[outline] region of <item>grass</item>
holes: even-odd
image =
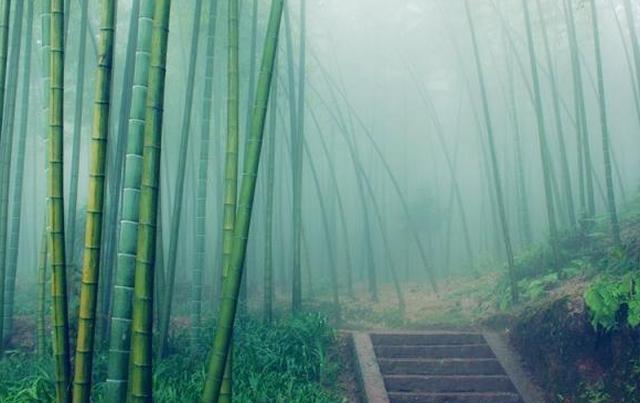
[[[338,379],[342,369],[337,354],[337,336],[324,317],[310,314],[284,320],[268,325],[251,318],[245,318],[239,321],[235,335],[234,364],[234,402],[258,402],[290,403],[302,402],[333,403],[347,400],[341,396]],[[156,362],[154,370],[154,402],[185,402],[198,401],[206,372],[206,356],[211,337],[203,337],[202,342],[192,350],[189,346],[188,329],[180,328],[171,340],[172,348],[170,357]],[[40,359],[30,353],[13,352],[0,362],[0,401],[4,403],[43,402],[53,401],[52,363],[50,358]],[[97,402],[103,401],[104,383],[106,368],[105,351],[96,357],[94,395]]]

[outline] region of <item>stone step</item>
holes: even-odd
[[[435,376],[413,375],[388,375],[383,377],[386,388],[388,392],[438,393],[479,392],[499,392],[516,393],[515,389],[508,377],[503,375],[483,376]]]
[[[395,333],[385,334],[371,334],[371,340],[374,345],[450,345],[473,344],[484,344],[485,340],[481,333],[452,332],[450,333],[432,333],[410,334]]]
[[[497,359],[387,359],[378,359],[379,367],[383,375],[486,375],[504,375],[504,370]]]
[[[389,399],[390,403],[522,403],[521,398],[515,393],[399,393],[389,393]]]
[[[486,344],[467,344],[465,345],[437,345],[427,346],[405,345],[401,346],[393,345],[380,345],[374,346],[375,352],[378,358],[382,359],[389,358],[409,358],[418,359],[429,358],[433,359],[450,358],[483,359],[495,357],[490,347]]]

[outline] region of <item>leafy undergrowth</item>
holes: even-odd
[[[340,388],[341,360],[337,358],[338,340],[337,335],[321,315],[306,315],[267,325],[253,319],[244,319],[240,321],[234,336],[234,402],[305,402],[332,403],[346,401]],[[154,384],[154,402],[185,402],[198,401],[205,376],[209,341],[204,339],[201,345],[191,348],[189,335],[186,330],[179,330],[171,341],[172,347],[171,356],[155,363]],[[0,401],[8,403],[53,401],[53,370],[50,359],[42,360],[36,358],[32,353],[16,353],[8,354],[6,359],[0,361]],[[105,353],[100,353],[97,358],[95,379],[102,380],[105,376]],[[97,402],[103,401],[104,383],[97,382],[94,389]]]

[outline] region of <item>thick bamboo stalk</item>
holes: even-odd
[[[49,133],[49,154],[48,191],[49,207],[48,211],[49,225],[49,246],[52,271],[53,332],[54,336],[53,351],[55,360],[56,398],[57,402],[66,402],[71,400],[71,381],[67,285],[66,257],[64,219],[64,212],[63,159],[64,155],[63,128],[64,51],[63,40],[63,31],[64,9],[62,0],[51,0],[51,67]]]
[[[114,48],[116,0],[102,0],[100,10],[100,33],[98,41],[98,64],[96,78],[90,155],[87,212],[85,234],[77,341],[76,346],[73,396],[74,402],[88,403],[91,399],[92,367],[94,352],[95,329],[100,257],[102,243],[103,211],[105,197],[105,181],[107,146],[109,127],[112,76]]]
[[[109,343],[107,335],[110,329],[110,314],[114,305],[112,300],[116,257],[119,229],[119,219],[122,191],[121,186],[124,179],[124,163],[127,147],[129,128],[129,112],[131,108],[134,78],[138,31],[138,20],[141,0],[134,0],[131,9],[122,83],[120,90],[120,106],[116,116],[118,120],[115,137],[109,144],[113,145],[108,153],[110,162],[107,172],[107,198],[105,202],[104,223],[104,239],[103,253],[101,253],[101,284],[100,291],[102,295],[100,299],[97,329],[99,339]]]
[[[210,147],[210,136],[212,115],[215,57],[215,40],[218,0],[209,0],[209,23],[207,36],[206,61],[200,135],[200,148],[198,174],[198,183],[195,218],[196,222],[195,258],[194,262],[192,284],[191,339],[192,347],[197,341],[201,327],[202,295],[204,268],[207,266],[205,262],[206,224],[207,188],[208,178]]]
[[[160,164],[167,53],[171,0],[156,0],[151,44],[150,62],[145,121],[143,160],[140,194],[139,221],[134,290],[131,348],[131,364],[129,396],[131,402],[151,402],[153,398],[152,356],[154,275],[157,225],[158,189],[160,182]]]
[[[140,208],[140,193],[143,164],[142,156],[143,151],[147,96],[154,9],[156,4],[156,0],[142,0],[139,11],[137,41],[137,48],[135,58],[135,68],[129,115],[128,139],[122,190],[122,209],[120,215],[120,229],[113,295],[113,305],[107,375],[107,398],[112,401],[125,401],[128,387],[131,334],[132,306]]]

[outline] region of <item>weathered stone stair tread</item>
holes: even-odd
[[[485,340],[481,333],[473,333],[450,332],[448,333],[425,333],[413,334],[391,333],[377,333],[371,334],[371,338],[374,345],[449,345],[472,344],[484,344]]]
[[[378,362],[382,375],[397,375],[401,374],[408,375],[504,375],[504,371],[498,360],[494,358],[470,359],[410,359],[380,358]]]
[[[509,378],[505,375],[387,375],[383,377],[385,386],[388,392],[429,392],[433,393],[450,392],[516,392]]]
[[[516,392],[508,376],[503,375],[481,376],[463,376],[459,375],[449,376],[401,375],[385,375],[384,380],[385,386],[388,392],[427,392],[432,393],[455,392]]]
[[[486,358],[495,358],[491,348],[486,344],[465,344],[463,345],[431,345],[427,346],[421,345],[374,345],[375,352],[378,358],[471,358],[475,359]]]
[[[390,392],[389,397],[390,403],[523,403],[518,394],[514,393],[406,393]]]

